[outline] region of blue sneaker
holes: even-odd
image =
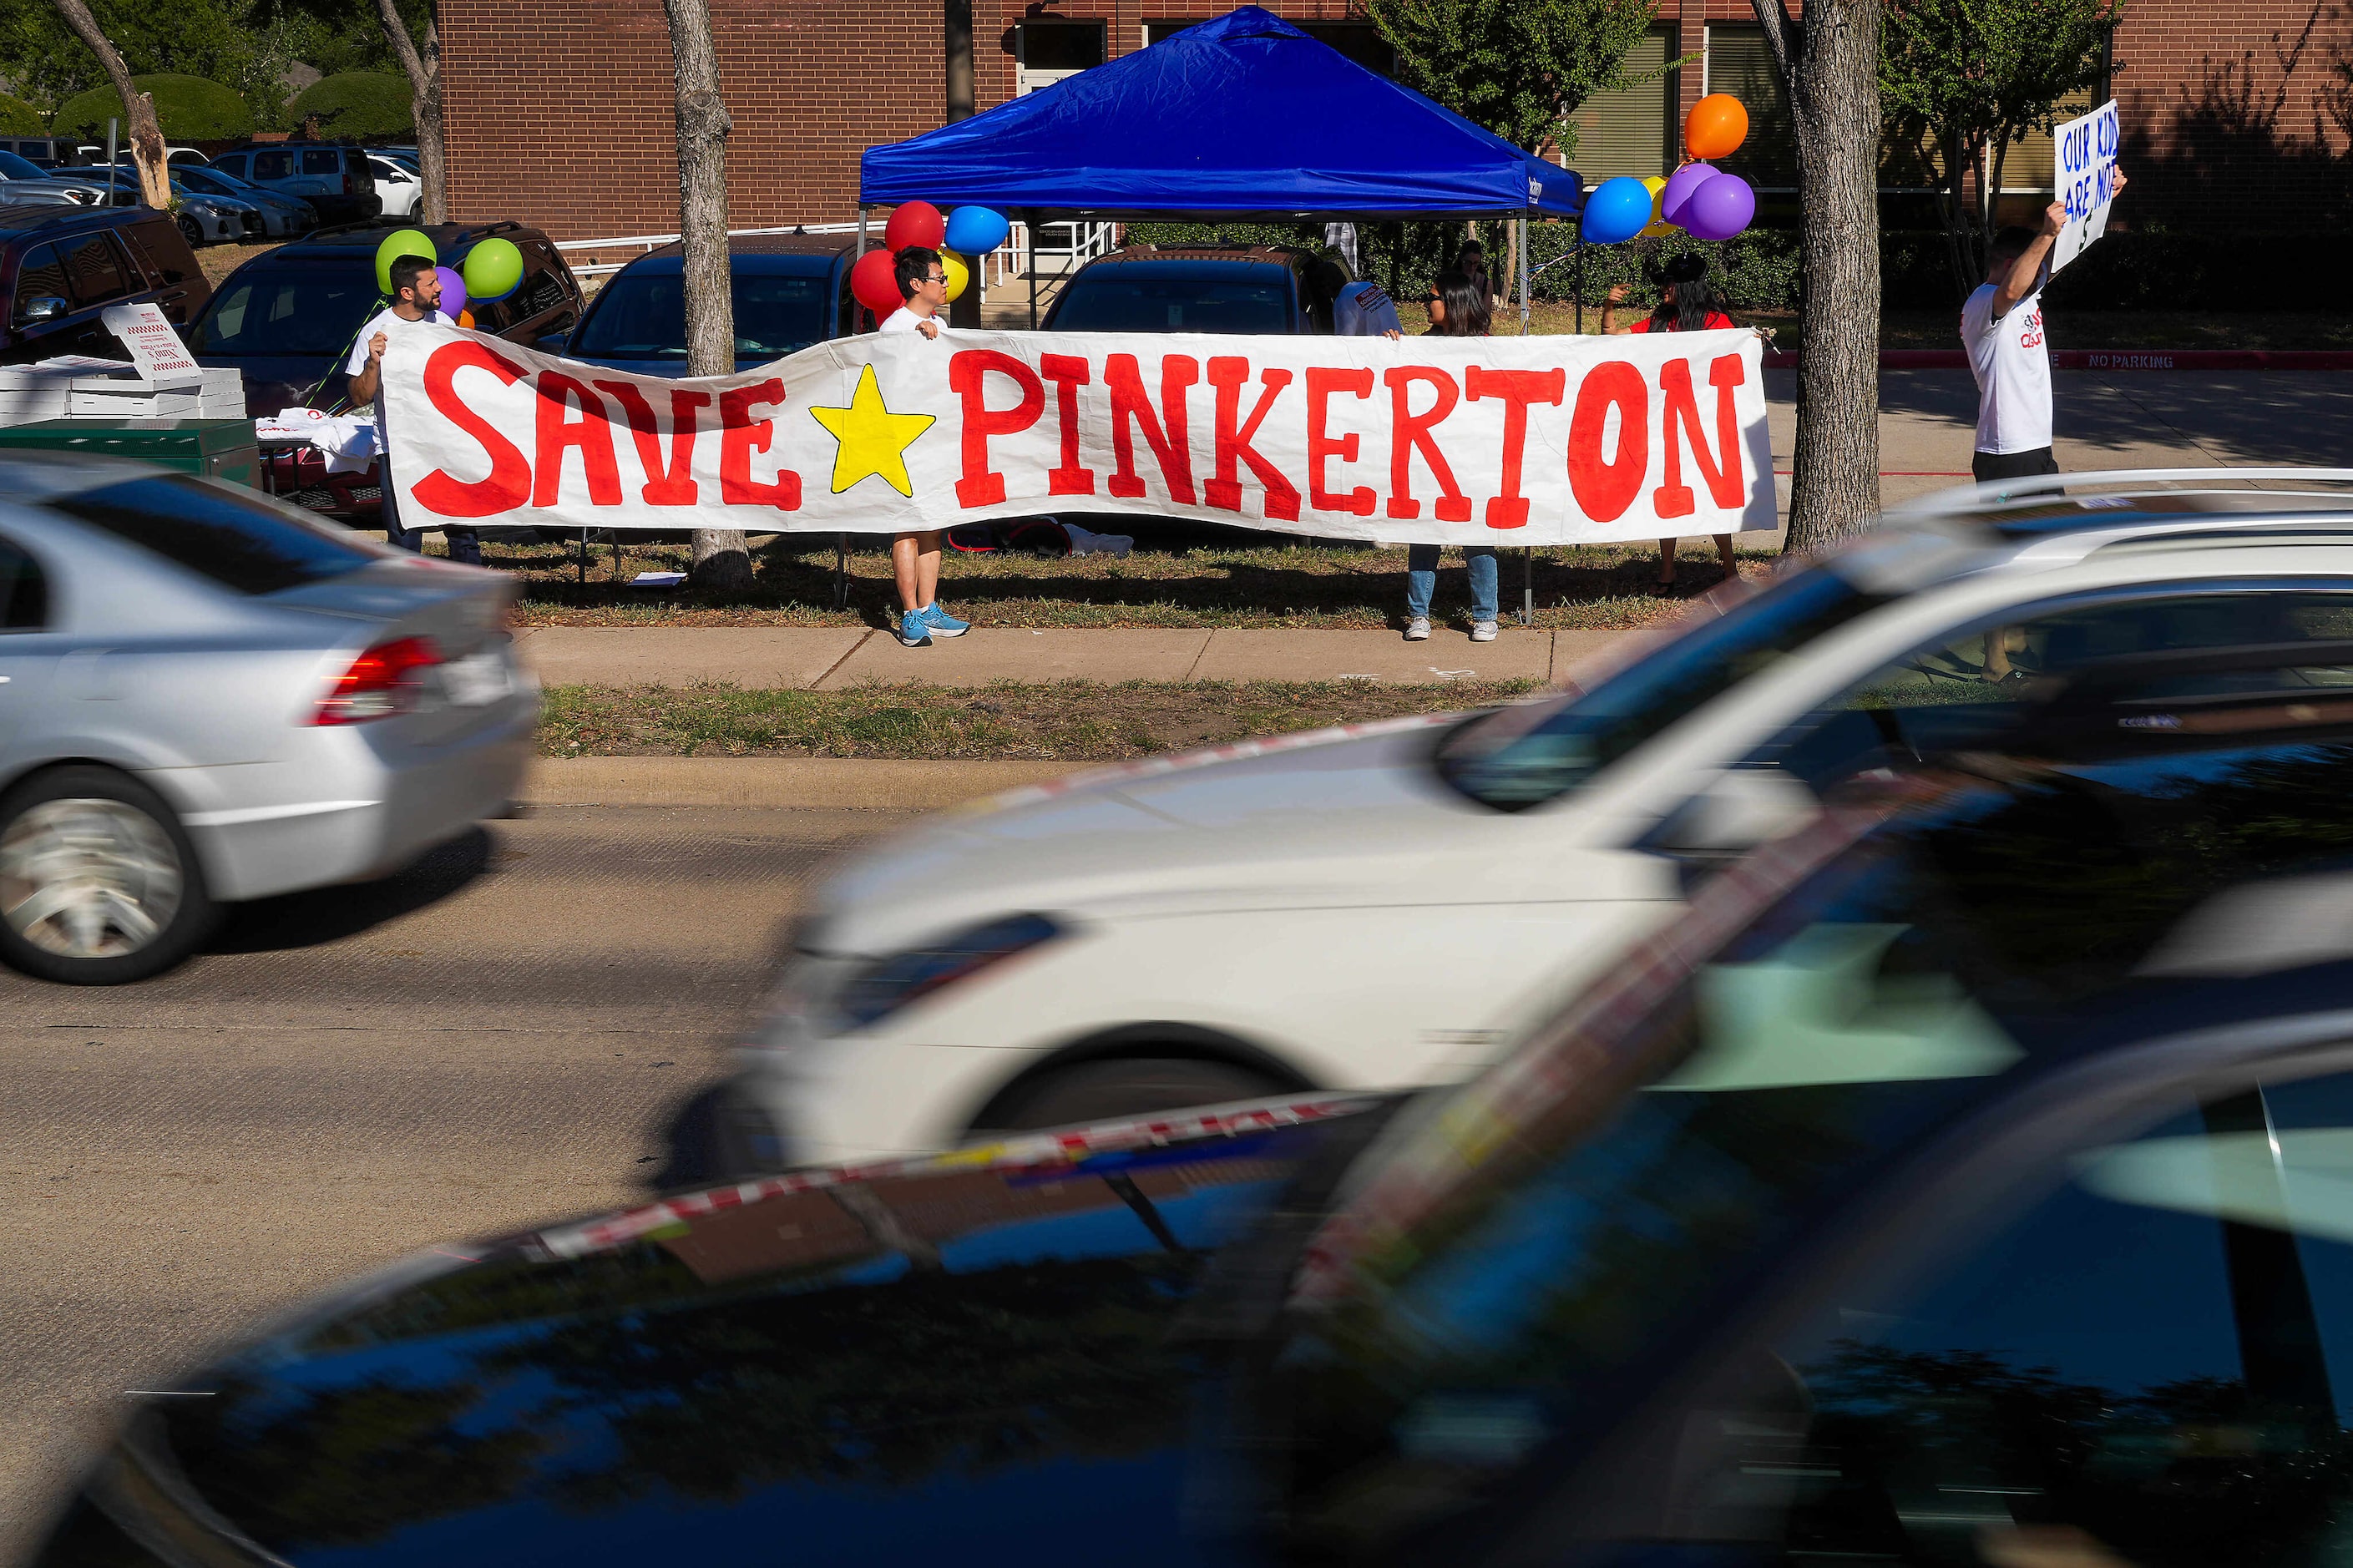
[[[970,629],[969,625],[950,616],[941,605],[935,602],[918,613],[933,633],[940,637],[959,637]]]
[[[911,647],[929,647],[931,643],[931,627],[923,610],[903,612],[897,626],[896,635],[902,645]]]

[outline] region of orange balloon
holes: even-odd
[[[1694,158],[1704,160],[1725,158],[1740,147],[1748,131],[1748,118],[1744,106],[1731,94],[1715,93],[1699,100],[1687,117],[1684,130],[1686,152]]]
[[[457,323],[460,328],[470,330],[475,327],[475,321],[470,310],[461,310],[457,318]]]

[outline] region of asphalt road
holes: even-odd
[[[723,1049],[759,1005],[780,931],[818,868],[840,847],[905,820],[903,812],[554,806],[480,830],[385,883],[290,897],[238,910],[202,957],[144,986],[92,991],[37,984],[0,972],[0,1220],[9,1254],[0,1271],[0,1563],[17,1556],[120,1397],[322,1286],[421,1247],[632,1200],[659,1163],[666,1110],[723,1068]]]

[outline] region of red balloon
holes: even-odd
[[[871,250],[859,258],[853,268],[851,281],[853,294],[860,303],[874,312],[879,321],[899,309],[903,302],[895,280],[895,258],[889,250]]]
[[[893,211],[885,226],[884,237],[887,248],[893,253],[910,247],[920,247],[937,249],[944,241],[945,219],[935,206],[926,202],[916,201],[902,205]]]

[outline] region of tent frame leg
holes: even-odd
[[[1532,546],[1524,550],[1524,573],[1523,603],[1521,620],[1523,626],[1532,628],[1534,624],[1533,594],[1533,568],[1534,550]]]
[[[1584,335],[1584,302],[1583,298],[1585,279],[1584,264],[1585,245],[1581,216],[1576,219],[1577,230],[1575,238],[1574,289],[1576,299],[1576,311],[1575,329],[1577,335]]]
[[[833,590],[833,605],[837,609],[845,608],[849,602],[849,587],[846,571],[847,532],[837,533],[837,556],[834,573]]]
[[[1039,278],[1038,227],[1037,216],[1034,210],[1024,216],[1027,237],[1029,288],[1029,331],[1038,331]]]
[[[1518,259],[1520,306],[1520,335],[1524,338],[1531,333],[1532,306],[1530,296],[1531,277],[1529,249],[1530,229],[1528,217],[1525,213],[1518,222],[1519,230],[1516,246]]]

